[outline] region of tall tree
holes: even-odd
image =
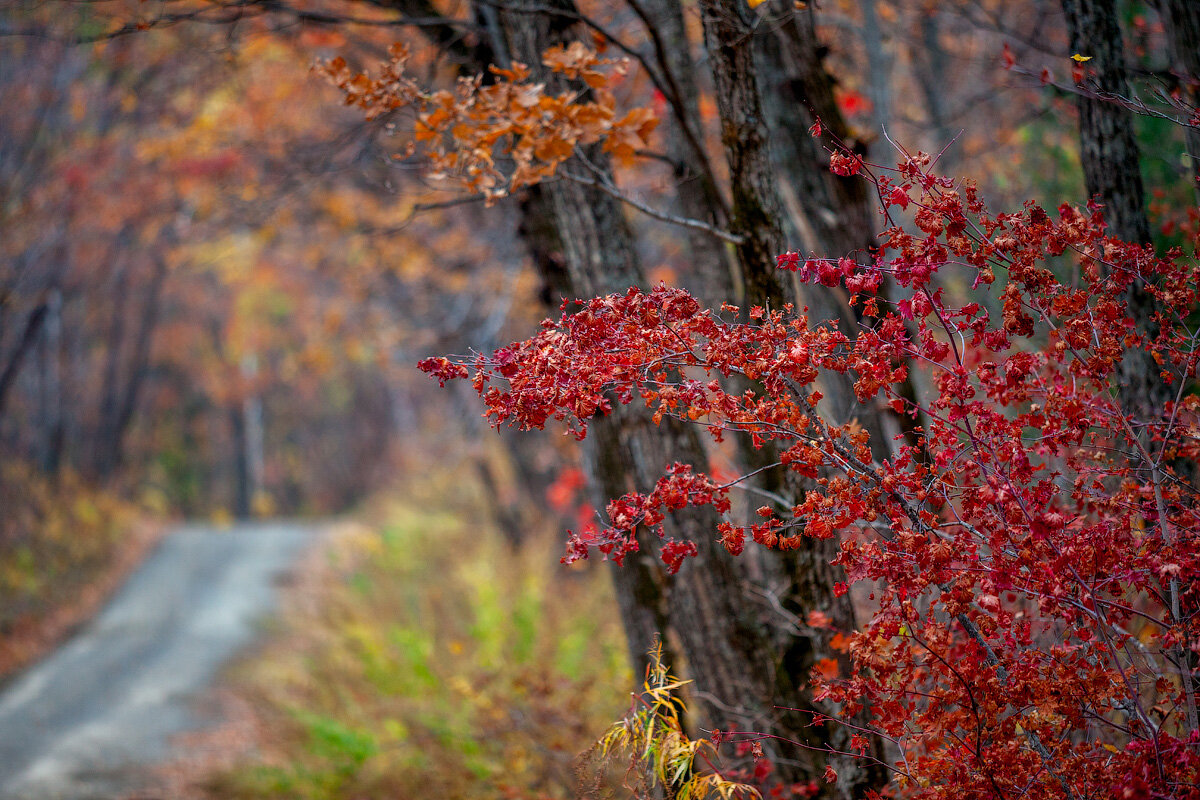
[[[745,595],[745,583],[714,536],[720,518],[709,509],[676,517],[668,529],[668,538],[697,542],[699,557],[673,579],[666,579],[652,560],[655,546],[648,534],[641,552],[632,555],[629,573],[619,569],[614,575],[632,647],[648,649],[647,635],[665,635],[664,622],[679,640],[687,664],[703,694],[708,720],[727,720],[751,730],[762,730],[795,739],[810,739],[806,722],[781,722],[793,696],[779,694],[776,685],[777,663],[761,655],[773,651],[762,625],[738,600]],[[646,283],[620,201],[596,187],[561,180],[545,187],[563,248],[570,290],[579,297],[618,292]],[[708,459],[693,430],[676,422],[653,425],[647,411],[618,405],[615,412],[596,420],[587,460],[600,497],[610,498],[657,481],[672,463],[704,464]],[[585,33],[573,23],[578,11],[566,0],[550,4],[559,14],[536,13],[544,4],[518,4],[504,15],[514,58],[535,65],[548,47],[578,39]],[[597,147],[586,155],[605,180],[612,180],[606,160]],[[812,769],[795,771],[781,765],[781,780],[813,777]]]
[[[1071,54],[1086,58],[1085,90],[1076,97],[1079,116],[1080,152],[1088,193],[1105,205],[1105,216],[1114,235],[1126,241],[1148,243],[1151,239],[1132,113],[1120,102],[1130,97],[1128,72],[1115,0],[1063,0],[1062,5],[1067,21]]]

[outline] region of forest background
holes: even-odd
[[[402,496],[402,511],[384,500],[380,531],[336,578],[361,586],[345,602],[405,606],[381,586],[430,562],[455,572],[445,548],[491,553],[515,575],[470,578],[469,631],[442,642],[414,630],[375,641],[364,623],[329,648],[355,653],[365,680],[356,693],[413,693],[387,683],[429,669],[425,687],[451,684],[435,663],[442,650],[493,671],[466,681],[466,697],[500,674],[504,687],[480,703],[515,703],[538,668],[581,683],[539,684],[539,713],[602,721],[622,708],[620,619],[637,669],[656,630],[703,676],[700,649],[687,643],[688,611],[627,599],[662,591],[654,565],[617,573],[614,599],[593,579],[584,590],[547,575],[562,550],[554,532],[587,524],[603,500],[655,479],[663,464],[576,448],[566,436],[492,433],[466,391],[441,391],[413,367],[426,355],[491,351],[532,331],[563,299],[661,282],[687,287],[708,304],[771,300],[780,289],[752,268],[786,251],[867,255],[882,221],[868,187],[830,176],[827,151],[840,146],[873,161],[892,162],[905,151],[936,153],[939,172],[973,176],[993,209],[1087,201],[1088,190],[1079,156],[1079,107],[1096,93],[1060,3],[886,2],[733,5],[725,51],[704,42],[705,3],[397,3],[7,3],[0,26],[0,93],[6,109],[0,134],[0,470],[0,628],[18,632],[83,592],[127,546],[133,518],[325,515],[361,508],[368,498]],[[603,151],[580,140],[571,198],[555,197],[564,181],[450,170],[436,146],[410,153],[414,108],[380,102],[353,75],[386,64],[393,41],[409,43],[405,72],[430,88],[516,60],[538,65],[544,47],[579,39],[607,59],[630,58],[627,71],[603,67],[594,84],[621,113]],[[1197,89],[1162,7],[1123,2],[1107,7],[1128,65],[1125,114],[1136,138],[1156,247],[1185,244],[1195,232],[1193,143],[1184,124]],[[421,738],[411,723],[363,710],[360,720],[336,719],[312,697],[273,699],[316,767],[233,779],[248,791],[338,793],[394,782],[400,768],[380,743]],[[579,732],[554,744],[555,766],[534,779],[515,766],[540,757],[478,752],[481,723],[426,709],[417,729],[472,764],[467,772],[494,791],[570,791],[569,754],[588,745],[585,722],[533,724]],[[603,692],[580,695],[586,625],[602,627],[605,657],[592,662],[615,692],[607,712]],[[582,268],[588,243],[546,228],[571,201],[591,214],[573,230],[608,241],[592,273]],[[761,92],[762,137],[727,135],[747,81]],[[766,163],[780,195],[765,221],[744,207]],[[775,756],[784,785],[809,794],[811,766]],[[616,430],[617,454],[660,447]],[[555,592],[577,592],[576,619],[551,608]],[[480,632],[513,619],[516,645]],[[738,453],[712,451],[717,468],[733,471]],[[524,165],[533,169],[559,159],[551,146]],[[490,602],[487,584],[520,588]],[[807,299],[824,318],[843,312]],[[825,138],[808,135],[819,116]],[[722,52],[749,60],[722,65]],[[545,650],[574,635],[572,647]]]

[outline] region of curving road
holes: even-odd
[[[218,529],[193,525],[176,530],[165,539],[95,620],[55,653],[16,679],[0,695],[0,800],[84,800],[117,798],[137,788],[139,769],[165,759],[170,753],[170,736],[203,725],[205,715],[195,702],[201,691],[211,685],[222,665],[253,640],[261,618],[273,605],[276,585],[316,536],[317,528],[285,523],[265,523]]]

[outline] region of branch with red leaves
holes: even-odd
[[[1200,458],[1200,405],[1196,385],[1200,265],[1177,250],[1163,255],[1106,237],[1101,209],[1063,206],[1052,213],[1030,203],[1018,213],[990,215],[972,187],[933,174],[920,153],[890,170],[839,152],[830,167],[839,174],[867,174],[891,214],[910,218],[884,231],[881,251],[872,264],[782,254],[778,263],[805,281],[846,288],[864,324],[853,339],[793,308],[751,310],[746,325],[733,307],[707,311],[683,290],[661,287],[577,302],[530,339],[473,360],[429,359],[420,366],[440,379],[471,378],[493,423],[538,429],[554,419],[582,438],[591,419],[620,403],[645,402],[655,413],[702,425],[717,440],[733,435],[774,443],[784,467],[808,478],[813,487],[783,515],[766,505],[748,525],[732,520],[726,485],[677,464],[649,494],[629,494],[608,506],[607,527],[573,535],[565,561],[586,557],[593,548],[618,561],[636,545],[634,531],[685,505],[710,504],[727,517],[715,535],[736,556],[748,545],[789,549],[805,537],[840,538],[839,563],[878,605],[868,625],[843,639],[854,668],[850,676],[812,675],[818,698],[836,703],[846,716],[868,708],[880,735],[903,744],[897,788],[914,797],[1194,797],[1200,777],[1200,738],[1192,671],[1200,636],[1200,518],[1195,490],[1180,467]],[[860,404],[884,403],[915,420],[917,440],[883,463],[873,461],[867,432],[853,423],[833,426],[822,417],[822,375],[850,375]],[[1114,376],[1123,359],[1138,349],[1149,354],[1176,397],[1146,417],[1121,407]],[[1155,298],[1153,336],[1140,328],[1125,304],[1131,285]],[[671,572],[694,551],[689,543],[668,541],[661,554]],[[756,381],[759,389],[728,393],[732,374]],[[923,390],[914,401],[899,390],[912,376]],[[893,301],[876,294],[886,281]]]

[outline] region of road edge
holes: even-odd
[[[131,525],[127,541],[117,548],[111,561],[76,592],[56,605],[46,613],[22,620],[4,635],[3,645],[0,649],[0,692],[50,654],[98,615],[107,603],[141,564],[153,553],[173,525],[170,521],[146,517],[138,519]]]

